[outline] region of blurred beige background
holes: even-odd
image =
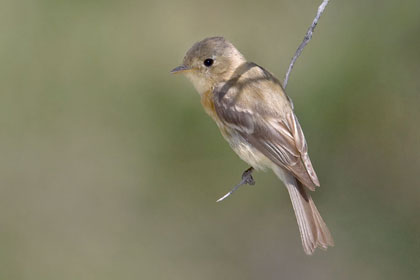
[[[2,0],[0,7],[0,279],[244,279],[420,279],[420,273],[420,131],[418,122],[420,117],[420,1],[331,1],[312,40],[295,66],[287,90],[292,99],[309,144],[310,154],[322,186],[313,196],[335,239],[336,247],[310,257],[304,256],[288,194],[272,173],[255,173],[256,187],[244,187],[220,205],[214,202],[236,183],[246,166],[230,149],[220,135],[216,126],[202,111],[197,93],[184,77],[170,75],[169,71],[180,63],[187,49],[195,42],[208,36],[223,35],[233,42],[246,57],[270,70],[282,79],[292,56],[314,16],[320,1],[218,1],[116,1]]]

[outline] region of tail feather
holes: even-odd
[[[319,247],[326,250],[328,246],[334,246],[334,242],[330,233],[326,225],[316,207],[310,195],[306,192],[305,188],[294,176],[279,168],[280,169],[274,170],[276,174],[284,183],[289,192],[289,193],[295,213],[302,241],[303,248],[306,254],[312,255],[315,249]]]

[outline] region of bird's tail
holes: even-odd
[[[291,174],[279,168],[274,171],[279,178],[283,181],[287,188],[290,196],[297,221],[304,251],[307,255],[312,255],[315,249],[319,247],[326,250],[328,246],[334,246],[334,242],[329,230],[326,225],[316,207],[310,195],[306,191],[304,186]]]

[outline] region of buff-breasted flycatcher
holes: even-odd
[[[312,254],[317,246],[325,249],[329,246],[333,246],[333,240],[329,231],[306,188],[312,191],[319,185],[319,181],[311,163],[308,153],[307,144],[301,127],[293,111],[293,107],[289,98],[285,93],[280,82],[268,71],[254,63],[247,62],[243,55],[229,42],[222,37],[211,37],[196,43],[189,49],[184,58],[182,65],[173,69],[171,73],[183,73],[189,78],[200,95],[202,104],[205,110],[217,124],[222,134],[239,157],[256,169],[263,169],[270,168],[285,185],[289,193],[296,216],[305,253]]]

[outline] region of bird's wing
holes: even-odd
[[[316,186],[319,186],[319,181],[311,163],[308,153],[307,144],[301,127],[291,107],[282,114],[272,114],[275,104],[264,101],[259,94],[254,93],[262,88],[260,87],[243,87],[239,90],[233,86],[228,88],[224,87],[219,87],[214,90],[214,103],[216,112],[221,121],[227,126],[234,130],[253,146],[266,156],[273,162],[279,166],[291,172],[300,182],[311,190],[314,190]],[[281,91],[285,99],[288,97]]]

